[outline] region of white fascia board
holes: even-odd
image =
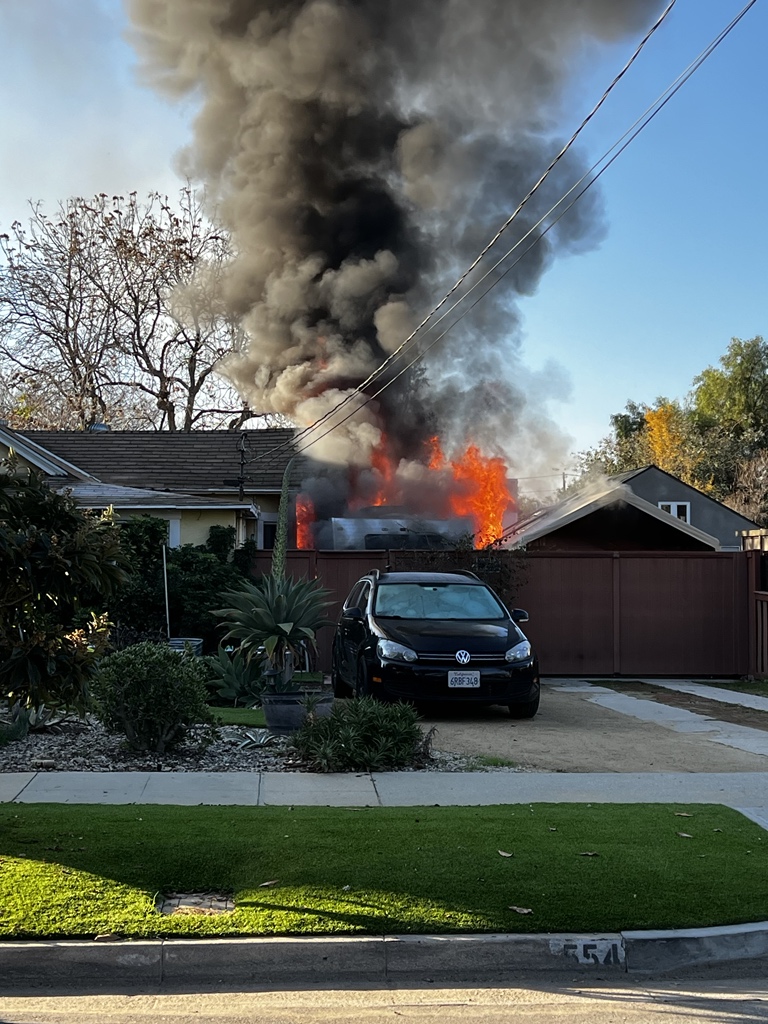
[[[0,443],[6,445],[26,461],[33,465],[47,476],[56,477],[64,477],[71,476],[81,480],[89,480],[96,481],[97,478],[52,453],[47,449],[33,441],[22,437],[9,428],[0,428]]]

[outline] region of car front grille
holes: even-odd
[[[504,654],[500,653],[485,653],[471,654],[470,661],[465,665],[459,665],[455,657],[454,653],[418,653],[418,662],[433,664],[440,663],[451,667],[466,668],[470,668],[474,665],[481,664],[486,665],[491,664],[506,665]]]

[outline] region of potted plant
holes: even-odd
[[[307,647],[316,648],[317,629],[332,622],[324,616],[330,594],[315,580],[300,580],[269,574],[256,583],[246,583],[241,590],[228,592],[222,596],[230,605],[213,613],[227,620],[229,629],[223,640],[237,642],[243,655],[248,662],[256,659],[263,662],[264,689],[260,698],[269,731],[284,734],[293,731],[301,725],[306,713],[304,689],[295,678],[297,664],[302,662]],[[321,703],[330,705],[333,696],[321,697]],[[314,711],[323,714],[319,704]]]

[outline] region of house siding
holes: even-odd
[[[718,538],[723,550],[740,550],[740,531],[755,528],[754,523],[692,487],[654,467],[649,468],[625,481],[626,485],[638,496],[655,505],[667,501],[690,503],[690,525]]]

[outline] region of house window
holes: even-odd
[[[259,549],[274,549],[275,541],[277,526],[277,513],[262,513],[258,521],[257,538],[256,536],[257,544]]]
[[[672,515],[678,519],[686,523],[690,523],[690,502],[668,502],[660,501],[657,506],[662,510]]]

